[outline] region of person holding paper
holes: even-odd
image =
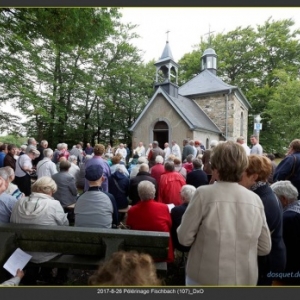
[[[67,214],[64,211],[59,201],[55,200],[52,196],[56,190],[57,186],[53,179],[49,177],[40,177],[32,186],[32,194],[28,197],[23,198],[17,202],[13,209],[10,220],[11,223],[31,224],[42,225],[53,225],[68,226],[69,222],[67,218]],[[56,253],[33,252],[31,262],[41,263],[49,260],[60,254]]]
[[[15,277],[12,278],[8,280],[3,282],[1,285],[2,286],[18,286],[21,280],[24,276],[24,274],[23,270],[18,269]]]

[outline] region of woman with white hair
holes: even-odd
[[[138,183],[138,193],[141,201],[139,201],[136,205],[129,207],[128,214],[126,223],[132,230],[138,230],[168,232],[170,233],[172,224],[168,206],[162,203],[160,203],[154,200],[155,195],[156,191],[155,186],[151,181],[145,180]],[[172,239],[170,237],[169,242],[169,246],[167,262],[173,262],[174,258],[174,255]]]
[[[26,149],[26,153],[19,157],[19,158],[16,163],[15,177],[15,181],[21,192],[22,192],[26,195],[24,196],[29,196],[31,193],[31,178],[30,173],[31,175],[34,171],[32,161],[40,155],[40,153],[35,147],[30,145]]]
[[[68,226],[69,222],[59,201],[55,200],[53,197],[54,192],[57,190],[57,186],[53,179],[49,177],[40,177],[32,186],[32,194],[28,197],[23,198],[17,202],[13,209],[10,220],[10,223],[43,225],[48,226],[56,225],[63,226]],[[47,252],[28,252],[26,253],[32,255],[31,262],[36,263],[42,263],[50,260],[61,253]],[[26,284],[30,285],[35,284],[38,274],[40,268],[32,267],[27,270]],[[46,268],[42,268],[43,273],[44,272],[50,275],[51,269]]]
[[[286,180],[284,181],[279,181],[271,185],[271,188],[276,195],[280,201],[283,207],[283,238],[286,248],[286,265],[285,269],[284,274],[300,274],[300,238],[299,240],[300,232],[300,202],[298,199],[298,190],[290,181]],[[286,285],[300,285],[300,277],[291,276],[289,277],[283,277],[279,280]]]
[[[177,229],[181,223],[182,217],[186,209],[196,190],[196,188],[192,185],[186,184],[181,188],[180,195],[183,203],[179,206],[175,206],[171,211],[172,225],[171,234],[173,242],[174,248],[180,251],[184,252],[188,252],[190,248],[182,245],[179,243],[177,235]]]
[[[71,166],[69,170],[69,174],[73,176],[74,177],[76,182],[78,181],[78,178],[80,170],[79,166],[77,164],[77,157],[74,155],[70,155],[68,159],[68,160],[71,164]]]
[[[40,161],[38,162],[37,167],[37,177],[40,178],[44,176],[53,177],[51,176],[57,173],[57,169],[55,164],[52,160],[53,156],[53,150],[49,148],[45,149],[43,151],[44,158]]]

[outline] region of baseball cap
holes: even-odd
[[[92,165],[88,167],[87,167],[85,171],[85,178],[89,181],[96,181],[102,177],[103,173],[103,168],[99,165]]]

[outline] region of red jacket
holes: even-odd
[[[182,175],[175,171],[173,172],[165,172],[165,173],[161,175],[159,187],[159,192],[158,201],[167,204],[173,203],[175,206],[183,204],[182,203],[180,193],[182,186],[186,184],[186,182]]]
[[[165,172],[165,168],[164,168],[163,164],[157,163],[159,164],[156,164],[151,168],[150,175],[156,180],[157,184],[157,188],[159,191],[159,186],[161,175]]]
[[[173,262],[174,258],[174,251],[171,236],[171,231],[172,223],[171,218],[168,207],[164,203],[159,203],[153,200],[149,200],[145,201],[141,201],[136,204],[129,209],[126,223],[131,229],[136,230],[153,231],[170,232],[169,247],[167,262]]]

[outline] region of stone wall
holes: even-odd
[[[241,135],[247,138],[248,112],[246,108],[245,108],[234,94],[228,95],[227,112],[227,140],[235,140]],[[213,94],[215,95],[208,96],[198,97],[194,100],[203,110],[211,119],[218,127],[222,132],[225,137],[226,135],[226,94]],[[243,112],[243,118],[240,117]],[[243,123],[243,126],[241,127],[241,122]],[[241,128],[244,130],[241,131]]]

